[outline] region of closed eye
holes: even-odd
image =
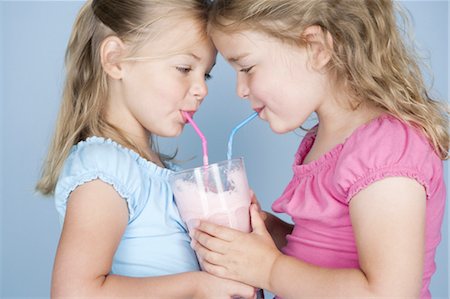
[[[251,67],[245,68],[240,69],[240,72],[247,73],[254,67],[252,65]]]
[[[176,69],[182,73],[186,74],[190,72],[192,69],[193,68],[187,67],[176,67]]]

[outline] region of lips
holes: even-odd
[[[194,113],[195,115],[196,111],[182,111],[188,114],[191,119],[195,118],[194,117]],[[182,114],[184,113],[181,113],[183,119],[185,123],[188,123],[188,119]]]
[[[264,107],[254,108],[252,109],[259,114],[260,114],[260,112],[266,107],[262,106]]]

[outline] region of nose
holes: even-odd
[[[238,96],[244,99],[247,99],[249,95],[249,89],[248,87],[247,80],[243,74],[238,73],[237,78],[236,88],[236,92]]]
[[[197,99],[203,100],[202,99],[206,96],[208,92],[208,88],[206,82],[204,78],[202,78],[194,83],[191,90],[192,90],[192,95]]]

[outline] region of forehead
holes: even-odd
[[[205,28],[200,22],[193,20],[184,20],[180,21],[174,22],[171,27],[166,26],[163,28],[151,38],[145,42],[138,52],[142,55],[146,55],[163,56],[181,52],[190,51],[195,49],[202,50],[209,50],[213,47],[212,43],[206,34]]]
[[[226,33],[219,31],[215,31],[210,34],[214,43],[217,48],[226,59],[231,62],[235,62],[239,60],[248,54],[258,52],[265,48],[273,42],[268,36],[254,31],[246,31],[231,33]]]

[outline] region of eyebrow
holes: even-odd
[[[234,63],[232,62],[237,62],[243,58],[249,55],[249,53],[244,53],[235,57],[231,57],[227,59],[228,61]]]
[[[192,53],[186,53],[186,55],[190,56],[197,60],[201,60],[201,58],[196,55]]]
[[[196,55],[192,53],[186,53],[188,54],[184,54],[190,56],[197,60],[197,61],[201,61],[201,58]],[[216,64],[216,60],[215,59],[212,65],[209,69],[209,72],[213,69]]]
[[[176,53],[172,56],[188,56],[193,58],[198,61],[202,60],[201,59],[200,57],[191,52],[184,52],[180,53]]]
[[[192,53],[176,53],[174,54],[165,55],[157,56],[150,56],[132,57],[128,57],[123,59],[123,61],[143,61],[148,60],[165,58],[173,56],[178,56],[180,55],[189,56],[193,58],[198,61],[202,60],[201,59],[200,57]]]

